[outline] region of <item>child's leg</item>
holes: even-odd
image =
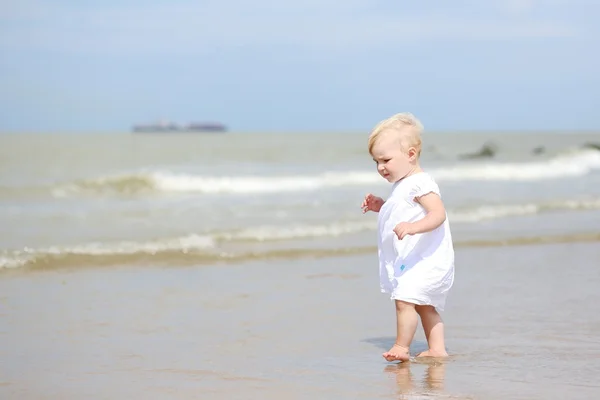
[[[398,300],[395,300],[397,325],[397,335],[395,345],[387,352],[383,353],[383,357],[388,361],[409,361],[409,347],[415,334],[418,322],[418,315],[413,304]]]
[[[441,317],[433,306],[416,306],[416,310],[420,317],[428,344],[429,350],[419,354],[419,356],[440,357],[445,357],[448,355],[445,349],[444,330],[444,325]]]

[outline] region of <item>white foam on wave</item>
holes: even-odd
[[[180,193],[229,194],[266,194],[280,192],[300,192],[315,191],[327,188],[376,184],[384,184],[383,179],[374,171],[339,171],[313,175],[268,176],[207,176],[164,171],[144,172],[95,178],[53,188],[53,194],[57,197],[63,197],[76,193],[113,193],[128,194],[152,191]],[[516,163],[476,162],[462,163],[446,167],[429,169],[428,172],[439,182],[482,181],[534,181],[583,176],[600,167],[600,151],[591,150],[581,150],[543,161]]]
[[[20,267],[24,265],[28,262],[30,258],[26,258],[13,256],[0,256],[0,269],[9,269],[16,268]]]
[[[43,248],[25,248],[21,250],[10,250],[0,251],[0,268],[16,268],[50,256],[81,255],[86,256],[101,256],[144,254],[151,255],[167,251],[175,251],[185,253],[207,250],[217,250],[220,242],[253,241],[267,242],[328,237],[341,237],[362,232],[375,230],[377,225],[372,216],[348,221],[337,221],[326,224],[309,224],[258,226],[240,230],[199,234],[191,234],[186,236],[148,241],[126,241],[114,243],[90,243],[72,246],[54,246]],[[449,210],[448,213],[451,223],[475,223],[486,220],[490,220],[564,210],[591,210],[600,209],[600,198],[585,198],[581,199],[558,200],[540,203],[486,205],[460,210]]]
[[[299,191],[311,191],[326,188],[356,185],[375,184],[384,182],[375,171],[350,171],[348,172],[332,172],[310,176],[263,176],[209,177],[190,175],[176,175],[168,173],[156,173],[151,175],[156,189],[164,191],[184,192],[251,194]],[[532,181],[570,177],[583,176],[595,169],[600,169],[600,152],[595,150],[585,150],[559,156],[545,161],[520,163],[478,163],[460,164],[453,167],[436,168],[428,171],[438,181]]]
[[[328,224],[305,225],[301,224],[281,226],[260,226],[242,230],[216,234],[212,237],[216,240],[255,240],[259,241],[282,240],[309,238],[315,238],[327,236],[333,237],[362,232],[376,229],[376,223],[370,218],[348,221],[339,221]],[[486,205],[459,210],[448,210],[448,216],[451,222],[464,223],[474,223],[482,221],[527,215],[532,215],[544,212],[567,210],[585,210],[600,209],[600,198],[583,198],[585,199],[562,200],[540,203],[510,204]]]
[[[376,229],[376,223],[370,218],[350,221],[340,221],[329,224],[280,226],[260,226],[238,231],[222,233],[215,235],[215,240],[252,240],[263,241],[300,239],[304,238],[333,237],[362,232]],[[511,204],[486,205],[460,210],[448,210],[449,220],[453,223],[476,223],[481,221],[536,214],[546,212],[565,210],[585,210],[600,209],[600,198],[592,198],[588,199],[569,200],[540,203]]]
[[[435,170],[430,173],[439,181],[463,181],[467,180],[496,181],[536,181],[569,177],[577,177],[586,175],[596,169],[600,169],[600,152],[595,150],[583,150],[562,155],[545,161],[518,163],[473,163]]]
[[[31,248],[27,247],[21,250],[3,251],[0,255],[0,268],[16,268],[46,256],[59,255],[77,255],[100,256],[138,254],[142,253],[151,255],[166,251],[180,251],[184,253],[214,247],[214,241],[212,237],[208,236],[191,234],[187,236],[162,240],[156,240],[144,242],[126,241],[114,243],[107,243],[97,242],[71,246],[54,246],[43,248]]]
[[[172,251],[184,253],[215,249],[218,242],[291,240],[306,238],[315,238],[327,236],[339,236],[372,229],[372,221],[361,221],[333,223],[328,225],[300,225],[288,227],[276,226],[265,226],[236,231],[200,234],[192,234],[187,236],[142,242],[132,241],[125,241],[113,243],[94,242],[71,246],[53,246],[42,248],[26,248],[19,250],[10,250],[0,251],[0,268],[15,268],[54,256],[106,256],[144,254],[153,255],[163,252]]]
[[[283,227],[279,226],[263,226],[232,232],[220,233],[215,236],[220,240],[252,240],[261,241],[284,240],[308,238],[314,238],[328,236],[332,237],[355,233],[374,229],[373,221],[371,219],[362,221],[353,221],[337,222],[325,225],[303,225],[287,226]]]
[[[382,179],[374,173],[356,172],[337,173],[331,172],[325,174],[310,176],[248,176],[226,177],[208,177],[189,175],[177,175],[166,173],[156,173],[152,175],[156,188],[163,191],[198,192],[215,194],[220,193],[234,193],[241,194],[301,191],[311,191],[329,187],[377,183]]]
[[[68,197],[75,194],[102,193],[132,194],[153,191],[177,193],[232,194],[254,194],[282,192],[315,191],[323,188],[378,183],[382,180],[376,173],[354,172],[339,173],[331,172],[318,175],[264,176],[208,176],[162,171],[126,174],[95,178],[59,186],[52,189],[53,197]]]
[[[600,209],[600,198],[590,198],[588,199],[560,200],[538,203],[514,204],[505,204],[480,206],[464,210],[456,210],[448,212],[450,219],[455,222],[471,223],[502,218],[536,214],[546,212],[565,210],[585,210]]]

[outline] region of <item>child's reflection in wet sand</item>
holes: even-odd
[[[445,364],[441,360],[432,359],[415,362],[406,362],[386,366],[384,370],[387,373],[394,376],[400,394],[410,394],[421,393],[423,394],[439,392],[443,391],[444,387],[445,371]],[[426,363],[426,368],[423,376],[423,380],[420,385],[415,385],[411,368],[417,365],[422,365]]]

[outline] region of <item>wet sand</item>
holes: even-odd
[[[600,300],[600,245],[596,242],[525,246],[458,248],[456,281],[444,314],[450,358],[443,362],[386,363],[380,354],[392,345],[394,330],[393,304],[378,289],[375,255],[193,267],[160,268],[147,265],[71,270],[28,272],[0,275],[0,398],[5,399],[332,399],[417,399],[428,398],[511,399],[591,399],[600,397],[600,316],[596,310]],[[426,347],[420,329],[411,351],[418,352]]]

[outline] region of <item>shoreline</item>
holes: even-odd
[[[50,253],[21,265],[13,267],[0,267],[0,277],[44,271],[75,270],[83,268],[114,268],[125,265],[133,264],[186,267],[219,265],[223,266],[258,261],[268,262],[318,259],[359,255],[376,254],[377,250],[376,244],[367,246],[337,247],[314,247],[274,249],[269,249],[262,251],[250,251],[236,254],[232,253],[197,253],[193,251],[170,250],[152,253],[143,251],[133,253],[101,254],[87,254],[79,252]],[[541,235],[528,235],[517,237],[501,237],[485,239],[478,239],[472,238],[473,234],[465,235],[464,239],[454,241],[454,249],[507,247],[524,246],[536,246],[550,244],[577,243],[589,243],[600,242],[600,232],[589,231],[576,233]]]
[[[555,244],[457,249],[457,276],[443,316],[447,327],[447,344],[451,357],[442,364],[411,363],[401,367],[387,364],[380,355],[394,342],[393,303],[378,291],[376,254],[286,261],[256,261],[223,266],[183,267],[146,266],[140,275],[140,266],[70,270],[44,274],[26,274],[0,279],[0,353],[2,357],[0,397],[8,399],[117,398],[139,399],[187,398],[372,398],[395,399],[401,394],[408,397],[489,399],[522,398],[534,399],[591,398],[600,391],[596,381],[600,368],[595,361],[600,355],[600,344],[596,341],[600,317],[577,305],[600,302],[596,260],[600,259],[600,248],[593,243],[563,243]],[[410,352],[417,353],[426,344],[420,327]]]

